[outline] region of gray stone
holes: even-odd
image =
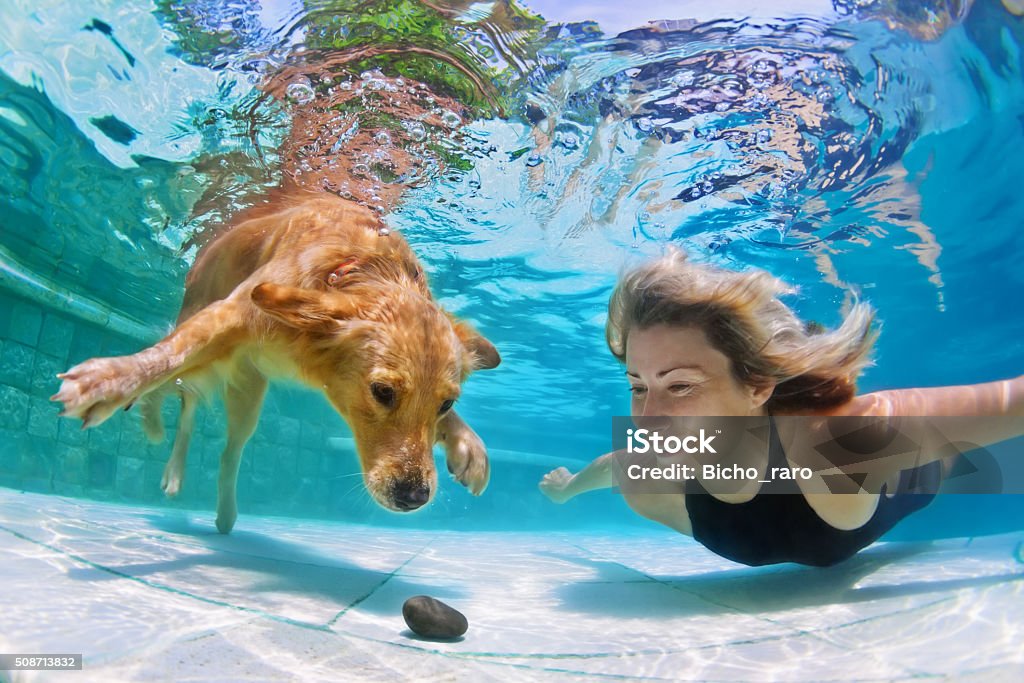
[[[442,602],[431,597],[422,595],[410,598],[404,603],[402,611],[405,622],[412,631],[421,637],[436,639],[452,639],[463,635],[468,630],[468,622],[465,616],[453,608]]]

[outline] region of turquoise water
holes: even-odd
[[[175,318],[190,261],[211,230],[298,168],[325,150],[287,147],[292,119],[333,87],[362,90],[364,109],[342,112],[329,153],[344,159],[353,126],[385,130],[365,173],[370,207],[382,186],[412,187],[382,212],[420,254],[440,302],[477,325],[502,351],[503,366],[468,380],[459,411],[487,442],[494,460],[490,488],[478,499],[446,480],[430,508],[404,518],[378,509],[363,491],[347,428],[321,397],[301,388],[274,386],[240,474],[240,529],[248,514],[292,515],[375,525],[504,529],[619,525],[647,529],[612,492],[591,494],[559,508],[535,489],[543,473],[562,464],[574,469],[609,449],[611,416],[627,411],[628,388],[603,341],[604,307],[619,270],[674,244],[721,266],[765,268],[800,288],[790,302],[801,315],[831,325],[854,294],[876,306],[884,331],[861,390],[978,382],[1018,375],[1024,358],[1021,275],[1024,153],[1024,24],[1011,2],[933,3],[844,2],[740,3],[642,3],[625,15],[610,2],[577,7],[542,1],[514,10],[501,3],[195,2],[17,2],[0,7],[0,485],[14,489],[212,512],[224,421],[218,404],[203,409],[180,499],[163,501],[158,482],[171,445],[147,445],[132,412],[85,432],[56,416],[54,374],[89,357],[134,352],[162,336]],[[949,496],[897,529],[902,537],[960,536],[1024,528],[1024,508],[1015,498]],[[381,104],[397,80],[418,77],[433,88],[429,117],[395,117]],[[351,52],[388,39],[400,43],[399,57],[347,61],[330,82],[308,76],[335,44]],[[402,62],[413,48],[431,50],[448,69]],[[269,97],[267,83],[290,68],[297,73],[283,97]],[[401,152],[416,160],[411,171],[401,169]]]

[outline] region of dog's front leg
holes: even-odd
[[[57,376],[63,380],[60,389],[51,399],[64,403],[63,416],[82,418],[84,428],[100,424],[121,407],[130,406],[136,399],[174,376],[212,361],[229,353],[245,332],[244,308],[237,300],[229,298],[214,303],[198,312],[180,325],[169,335],[155,345],[133,355],[90,359]]]
[[[448,471],[475,495],[480,495],[487,486],[489,479],[489,463],[485,445],[478,435],[452,410],[442,418],[438,425],[438,440],[445,448]]]

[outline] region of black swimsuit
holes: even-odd
[[[753,566],[789,562],[818,566],[829,566],[847,559],[876,540],[907,515],[926,506],[933,498],[941,480],[941,463],[936,461],[901,473],[895,496],[887,496],[883,486],[875,513],[863,526],[852,530],[840,530],[823,521],[810,506],[794,480],[769,480],[755,497],[742,504],[725,503],[710,495],[697,479],[688,479],[685,488],[687,509],[694,538],[715,553],[734,561]],[[769,469],[790,467],[773,423],[769,445]]]

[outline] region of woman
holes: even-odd
[[[836,330],[804,325],[778,297],[790,290],[764,271],[735,272],[694,263],[675,250],[663,258],[637,268],[624,277],[611,297],[606,334],[611,351],[625,365],[632,392],[632,416],[768,416],[770,436],[761,469],[793,466],[806,453],[785,453],[782,443],[821,443],[819,436],[793,433],[798,429],[827,429],[826,420],[796,421],[776,418],[795,415],[880,417],[921,416],[994,416],[989,420],[944,420],[946,442],[920,438],[921,450],[911,463],[897,457],[872,459],[841,470],[843,474],[887,482],[879,492],[844,495],[822,492],[821,470],[810,480],[764,483],[759,490],[743,495],[707,492],[709,482],[696,475],[681,482],[659,483],[660,489],[621,487],[628,504],[635,512],[692,537],[720,555],[750,565],[793,562],[827,567],[848,558],[874,541],[904,517],[929,503],[950,463],[949,441],[986,445],[1024,433],[1024,405],[1024,377],[970,386],[885,391],[856,396],[855,380],[867,363],[875,337],[872,308],[857,302]],[[552,500],[560,504],[583,492],[612,486],[617,454],[610,452],[574,475],[562,467],[545,475],[539,487]]]

